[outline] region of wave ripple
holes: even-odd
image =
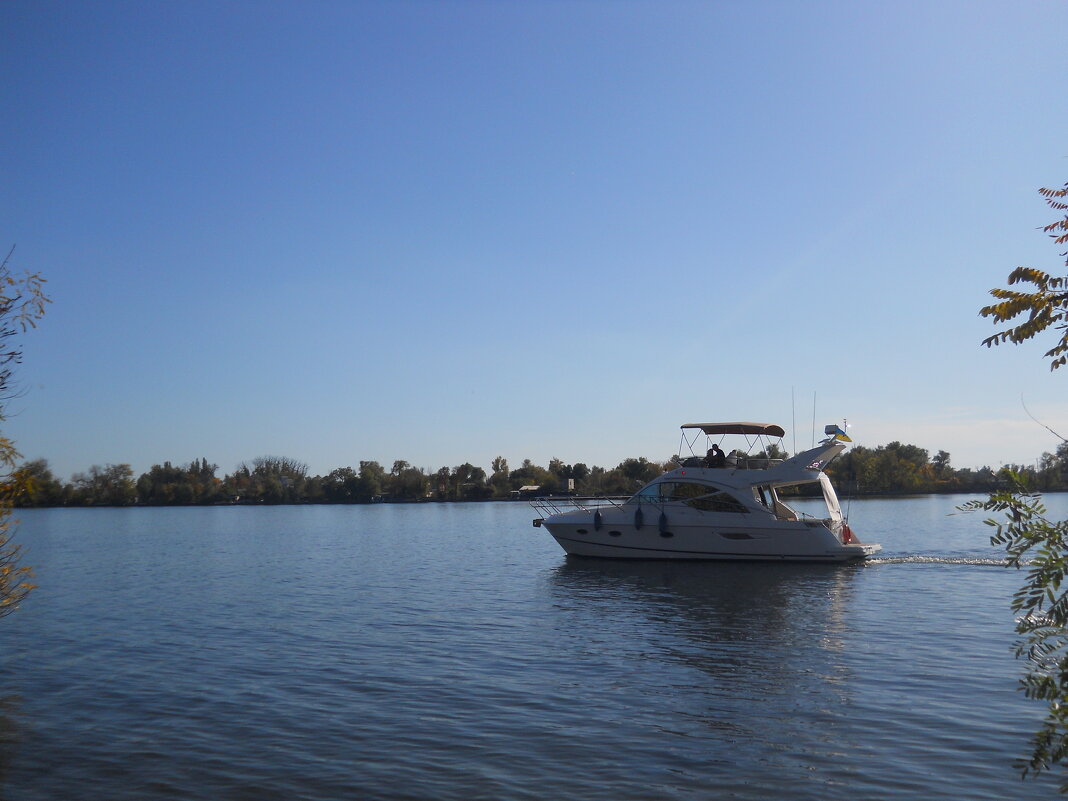
[[[866,565],[915,564],[961,565],[1005,568],[1008,564],[1004,559],[960,556],[920,555],[907,555],[905,556],[878,557],[865,560]]]

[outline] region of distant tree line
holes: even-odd
[[[1041,491],[1068,491],[1068,444],[1061,444],[1054,453],[1044,453],[1033,465],[1007,464],[998,467],[984,466],[977,469],[968,468],[956,469],[951,466],[949,453],[940,449],[932,459],[926,449],[896,442],[873,448],[857,446],[851,448],[825,469],[841,494],[914,494],[987,492],[1006,483],[1011,472],[1026,477],[1030,486]]]
[[[349,503],[440,501],[475,501],[511,498],[523,487],[537,486],[540,494],[568,492],[568,479],[574,479],[577,493],[608,495],[628,494],[671,466],[643,458],[628,459],[612,470],[580,464],[570,465],[554,458],[546,469],[525,459],[520,467],[512,471],[503,456],[493,460],[491,473],[470,463],[431,471],[397,459],[388,470],[376,461],[360,461],[357,467],[340,467],[325,475],[309,475],[306,464],[287,457],[262,457],[239,465],[232,473],[219,477],[218,466],[202,458],[186,465],[158,464],[136,478],[129,464],[94,466],[64,482],[55,476],[44,458],[24,463],[17,470],[28,486],[16,502],[21,507],[163,505]]]
[[[129,464],[94,466],[64,482],[55,476],[44,458],[21,464],[16,475],[24,488],[15,503],[24,507],[87,506],[342,503],[449,501],[477,501],[517,497],[522,487],[537,487],[537,495],[568,493],[571,479],[577,495],[628,495],[658,475],[677,466],[677,456],[665,462],[629,457],[612,469],[552,459],[546,468],[525,459],[517,469],[510,469],[507,460],[499,456],[492,461],[490,473],[470,463],[431,471],[397,459],[388,470],[376,461],[360,461],[357,467],[340,467],[325,475],[309,475],[306,464],[287,457],[262,457],[239,465],[232,473],[218,477],[218,466],[200,458],[186,465],[158,464],[136,478]],[[895,442],[873,448],[854,446],[825,469],[843,495],[984,492],[1001,485],[1011,470],[1028,478],[1034,488],[1044,491],[1068,490],[1068,442],[1031,465],[953,469],[948,452],[939,450],[932,459],[924,448]],[[774,446],[756,457],[782,458],[786,454]]]

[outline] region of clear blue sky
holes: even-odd
[[[155,463],[207,457],[226,471],[267,453],[301,459],[316,473],[370,459],[428,467],[530,458],[613,466],[627,456],[669,457],[683,422],[742,419],[797,424],[797,446],[810,442],[814,393],[818,425],[848,417],[857,443],[873,446],[896,440],[949,451],[956,467],[1031,461],[1058,442],[1026,416],[1020,398],[1046,423],[1068,434],[1068,372],[1048,373],[1041,343],[989,351],[977,345],[994,327],[976,315],[987,293],[1020,263],[1059,273],[1064,261],[1037,227],[1056,218],[1035,190],[1068,181],[1068,105],[1064,99],[1065,4],[1058,2],[188,2],[7,2],[1,4],[0,242],[17,245],[15,267],[43,271],[55,304],[26,342],[19,397],[5,426],[27,458],[44,457],[63,478],[96,464],[129,462],[138,473]]]

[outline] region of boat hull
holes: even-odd
[[[674,526],[671,531],[661,531],[656,525],[637,527],[608,522],[595,529],[588,515],[582,520],[567,520],[564,514],[559,519],[547,518],[542,524],[568,555],[600,558],[658,560],[716,560],[830,562],[862,560],[880,551],[881,546],[856,543],[843,544],[827,527],[799,522],[785,522],[781,525],[756,528],[739,528],[708,526]]]

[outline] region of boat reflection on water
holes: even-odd
[[[551,586],[558,608],[571,612],[568,636],[625,643],[625,650],[639,655],[644,666],[651,660],[667,666],[695,668],[712,679],[708,682],[694,682],[691,689],[703,693],[708,703],[707,714],[714,720],[732,719],[739,705],[788,701],[799,714],[792,722],[811,721],[803,709],[823,709],[848,703],[854,671],[846,651],[853,629],[849,611],[856,578],[865,569],[860,565],[807,565],[752,563],[637,562],[570,558],[551,573]],[[761,726],[765,718],[743,715],[751,726]],[[774,725],[791,727],[781,718]]]
[[[554,588],[588,608],[590,602],[617,609],[620,603],[656,622],[694,624],[694,635],[717,641],[736,639],[751,640],[760,635],[787,636],[791,630],[828,632],[844,627],[855,574],[865,569],[859,564],[802,565],[787,563],[747,563],[651,561],[647,562],[569,557],[552,572]]]
[[[862,717],[864,685],[850,646],[861,640],[850,610],[856,585],[866,569],[860,564],[815,565],[811,564],[719,562],[646,562],[571,558],[550,572],[550,591],[560,613],[557,634],[563,651],[581,659],[581,668],[570,672],[574,685],[562,689],[590,699],[590,715],[612,714],[632,728],[661,732],[662,748],[694,760],[687,769],[715,777],[723,798],[796,798],[797,787],[865,786],[864,765],[857,749],[868,750],[855,726]]]

